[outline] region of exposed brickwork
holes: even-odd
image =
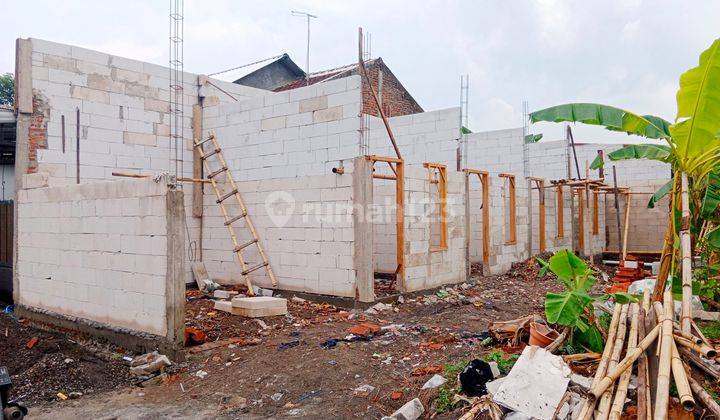
[[[424,112],[422,108],[415,100],[380,58],[370,62],[366,67],[371,84],[377,93],[381,91],[378,89],[379,77],[379,71],[383,72],[383,81],[381,95],[381,102],[385,113],[387,117],[399,116],[419,113]],[[369,86],[364,77],[362,81],[363,113],[378,116],[378,109]]]
[[[38,149],[48,149],[47,134],[47,125],[49,117],[49,108],[47,105],[47,99],[41,94],[34,92],[33,97],[33,112],[30,123],[29,130],[28,164],[27,173],[35,173],[38,167],[37,154]]]

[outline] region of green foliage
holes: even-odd
[[[436,413],[441,414],[452,410],[454,406],[453,398],[456,392],[447,386],[443,385],[439,390],[438,395],[435,400]]]
[[[647,205],[648,208],[654,208],[656,204],[670,192],[673,186],[673,181],[672,179],[658,189],[651,197]]]
[[[485,362],[496,362],[501,373],[505,375],[509,373],[512,368],[519,357],[518,355],[507,355],[501,351],[495,350],[484,357]]]
[[[664,162],[668,162],[671,156],[671,148],[665,145],[645,144],[635,144],[631,145],[627,145],[617,150],[613,151],[608,154],[608,158],[613,161],[633,159],[644,159],[656,160]],[[604,162],[599,154],[593,161],[590,168],[594,170],[604,166]]]
[[[443,365],[443,376],[449,381],[455,382],[457,375],[467,366],[467,361],[463,360],[456,361],[458,362]]]
[[[677,122],[669,128],[680,159],[679,163],[685,171],[692,173],[695,166],[702,164],[700,157],[714,150],[713,155],[717,155],[718,143],[717,137],[720,129],[720,76],[720,38],[701,54],[698,66],[691,69],[682,74],[680,78],[680,87],[677,94]]]
[[[699,328],[706,337],[711,340],[716,340],[720,339],[720,322],[715,321],[713,322],[702,323],[698,324]]]
[[[544,275],[548,270],[555,274],[558,281],[565,286],[566,290],[560,293],[547,293],[545,301],[545,312],[548,323],[561,325],[579,329],[584,332],[587,328],[587,323],[584,319],[583,313],[593,300],[588,291],[596,281],[592,271],[584,261],[568,250],[557,251],[547,262],[537,258],[543,268],[540,272]]]
[[[543,136],[543,134],[529,134],[524,137],[525,143],[535,143],[541,140]]]
[[[462,126],[461,129],[461,134],[470,134],[473,132],[470,129],[464,126]]]
[[[530,121],[534,123],[539,121],[558,122],[579,122],[592,125],[600,125],[611,131],[620,131],[655,139],[665,138],[670,136],[666,130],[669,123],[661,118],[652,116],[641,116],[625,110],[606,105],[591,103],[571,103],[551,107],[530,113]]]
[[[709,220],[717,220],[717,211],[720,204],[720,168],[716,168],[708,174],[707,181],[707,185],[701,206],[701,218]]]
[[[576,330],[573,334],[573,338],[572,342],[575,347],[583,347],[594,352],[602,352],[604,347],[604,341],[601,333],[594,325],[590,325],[585,331]]]
[[[0,75],[0,105],[12,105],[14,102],[14,79],[13,75],[9,73],[4,73],[6,74]]]

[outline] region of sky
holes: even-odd
[[[372,37],[372,58],[381,57],[426,111],[459,106],[461,73],[469,75],[469,126],[474,132],[523,126],[523,101],[527,101],[530,111],[568,102],[596,102],[620,107],[637,113],[657,115],[672,121],[676,112],[675,97],[680,73],[697,65],[699,54],[719,36],[720,1],[622,0],[482,0],[470,1],[366,0],[361,2],[306,0],[289,1],[185,0],[184,61],[185,71],[207,74],[287,52],[304,69],[306,46],[306,20],[291,15],[291,10],[305,11],[319,16],[311,22],[310,70],[316,71],[357,62],[357,27],[362,26]],[[22,2],[3,2],[3,24],[0,28],[0,72],[14,71],[14,40],[19,37],[36,37],[164,65],[168,62],[169,2],[165,0],[125,0],[121,2],[105,0],[33,0]],[[628,142],[629,136],[580,125],[572,127],[578,142]],[[541,123],[530,127],[532,133],[544,133],[544,141],[564,138],[564,125]]]

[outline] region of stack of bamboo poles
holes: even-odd
[[[696,404],[695,397],[715,418],[720,418],[720,407],[704,389],[689,374],[690,370],[686,362],[692,363],[697,369],[718,379],[720,375],[717,370],[700,357],[714,358],[717,352],[705,339],[696,334],[691,320],[689,333],[684,332],[674,317],[674,304],[670,291],[665,292],[663,302],[650,303],[650,291],[646,290],[642,304],[633,303],[624,305],[616,304],[608,332],[608,339],[589,393],[579,418],[586,419],[619,419],[623,411],[633,367],[637,360],[637,407],[638,419],[668,419],[671,377],[674,382],[681,404],[685,410],[694,411]],[[650,375],[648,358],[658,355],[657,374]],[[654,379],[656,385],[653,399],[650,383]]]

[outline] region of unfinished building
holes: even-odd
[[[596,170],[576,177],[572,152],[566,142],[526,143],[523,128],[460,135],[460,108],[415,113],[392,106],[392,100],[385,98],[387,109],[400,109],[388,119],[401,158],[388,139],[388,131],[367,89],[381,90],[379,76],[369,85],[353,70],[312,84],[277,91],[230,83],[190,73],[183,74],[183,143],[177,155],[170,148],[169,70],[161,66],[37,39],[18,39],[16,52],[17,126],[14,300],[23,314],[63,323],[84,324],[88,329],[181,346],[185,284],[193,282],[192,263],[202,261],[213,280],[225,284],[245,283],[271,289],[340,297],[369,303],[384,295],[416,291],[467,281],[471,264],[479,263],[486,275],[500,273],[533,254],[567,247],[589,256],[618,247],[613,199]],[[630,197],[633,220],[626,249],[652,252],[660,249],[664,226],[657,226],[662,217],[647,211],[633,211],[645,206],[647,195],[669,179],[669,167],[648,162],[617,163],[618,182],[624,187],[619,209]],[[584,144],[574,148],[583,170],[602,148],[606,154],[613,147]],[[665,212],[668,204],[660,203],[655,211]],[[116,175],[147,176],[138,180]]]

